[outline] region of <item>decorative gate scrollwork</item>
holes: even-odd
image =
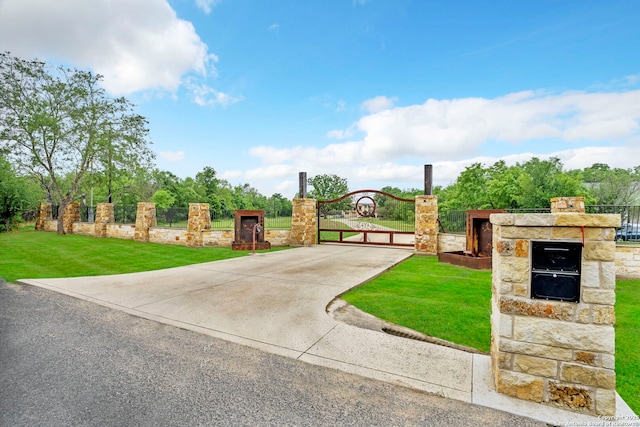
[[[318,200],[317,205],[318,229],[318,242],[354,243],[401,246],[413,246],[415,230],[415,200],[401,198],[386,192],[375,190],[362,190],[346,194],[337,199],[329,200]]]

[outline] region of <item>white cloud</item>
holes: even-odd
[[[508,164],[527,161],[535,156],[540,158],[559,157],[567,169],[581,169],[597,162],[607,163],[613,167],[629,168],[640,165],[640,91],[587,93],[583,92],[552,93],[528,91],[515,93],[493,99],[469,98],[446,100],[429,99],[424,104],[393,108],[364,116],[347,129],[330,131],[327,136],[337,138],[355,135],[357,130],[365,135],[360,139],[333,143],[323,146],[300,146],[285,148],[262,146],[252,148],[248,153],[273,170],[289,171],[277,165],[289,165],[291,173],[306,171],[310,175],[332,173],[348,178],[352,188],[374,182],[378,188],[387,185],[395,185],[401,188],[420,187],[423,180],[423,164],[428,163],[434,164],[434,184],[447,186],[469,165],[478,162],[489,165],[503,159]],[[519,154],[496,156],[481,153],[514,152],[514,148],[504,149],[506,145],[516,146]]]
[[[376,113],[390,108],[394,105],[397,100],[396,98],[388,98],[384,96],[376,96],[376,97],[366,100],[361,104],[361,109],[370,113]]]
[[[212,10],[213,7],[219,3],[219,0],[195,0],[196,6],[202,10],[206,14],[210,14]]]
[[[270,31],[275,31],[279,29],[279,25],[278,23],[274,23],[270,25],[266,28]]]
[[[114,95],[124,95],[139,91],[154,90],[175,92],[182,83],[183,75],[194,74],[204,78],[215,75],[216,56],[209,53],[207,45],[200,39],[191,23],[179,18],[166,0],[55,0],[2,0],[0,4],[0,50],[7,50],[17,56],[67,62],[80,67],[89,67],[104,76],[104,88]],[[209,7],[216,2],[199,0],[200,7]]]
[[[195,79],[187,79],[185,86],[189,91],[195,103],[200,106],[211,106],[220,105],[224,107],[241,101],[243,97],[235,97],[215,89]]]
[[[162,158],[169,161],[170,162],[176,162],[180,161],[184,159],[185,155],[184,151],[180,150],[181,151],[174,151],[176,152],[168,151],[162,151],[159,153],[161,158]]]
[[[404,158],[419,157],[437,160],[464,158],[477,154],[482,146],[489,143],[518,143],[541,139],[556,139],[561,142],[620,141],[638,134],[640,118],[640,90],[621,93],[595,93],[573,92],[554,94],[531,92],[514,93],[494,99],[468,98],[449,100],[428,99],[424,104],[393,108],[365,116],[352,125],[365,134],[364,140],[344,143],[344,151],[337,149],[332,151],[340,152],[339,159],[353,161],[386,161]],[[309,155],[315,157],[317,149],[308,148]],[[332,131],[332,136],[340,136],[339,131]]]

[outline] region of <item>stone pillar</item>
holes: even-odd
[[[568,212],[585,213],[585,208],[584,197],[559,197],[551,199],[551,213]]]
[[[107,224],[111,223],[115,223],[114,211],[114,207],[113,203],[98,203],[96,209],[96,216],[94,222],[94,237],[106,237],[107,233]]]
[[[187,227],[187,246],[192,247],[199,247],[203,246],[203,241],[202,230],[211,230],[210,208],[208,203],[190,203],[189,206],[188,222]]]
[[[134,240],[138,241],[149,242],[149,228],[157,226],[156,213],[156,207],[154,202],[140,202],[137,206]]]
[[[45,220],[53,220],[52,213],[52,204],[50,203],[43,202],[40,206],[36,220],[35,229],[37,231],[45,231]]]
[[[438,251],[438,209],[437,196],[429,195],[420,195],[415,197],[415,251],[420,253],[436,255]]]
[[[493,214],[490,219],[493,226],[493,254],[491,340],[491,356],[493,375],[497,391],[514,397],[591,415],[614,416],[616,411],[615,345],[614,325],[615,319],[615,228],[620,225],[620,215],[567,213],[545,214]],[[563,245],[560,249],[545,249],[535,254],[538,260],[541,252],[548,251],[547,259],[559,264],[564,263],[562,252],[571,246],[576,254],[576,264],[580,274],[572,279],[560,270],[541,270],[537,260],[538,270],[533,271],[533,245],[542,246]],[[574,285],[578,279],[577,302],[560,301],[555,294],[552,298],[533,298],[532,285],[534,274],[538,279],[545,276],[545,292],[554,293],[554,286],[563,286],[560,279]]]
[[[73,234],[73,222],[80,222],[81,218],[80,213],[80,204],[77,202],[70,202],[65,208],[63,215],[63,229],[66,234]]]
[[[293,246],[310,246],[317,243],[317,225],[316,200],[307,198],[294,198],[292,215],[290,244]]]

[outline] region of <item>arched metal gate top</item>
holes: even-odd
[[[318,200],[318,204],[323,203],[329,203],[341,201],[351,196],[362,193],[374,193],[393,198],[393,199],[404,202],[415,203],[415,199],[409,199],[401,198],[389,193],[378,190],[359,190],[352,192],[348,193],[338,198],[331,200]]]
[[[352,192],[331,200],[317,200],[318,236],[318,242],[324,242],[367,244],[401,246],[414,246],[415,230],[415,200],[402,198],[381,190],[361,190]]]

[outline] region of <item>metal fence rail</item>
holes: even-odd
[[[618,205],[587,205],[585,208],[586,213],[620,214],[623,225],[628,224],[634,228],[640,228],[640,206]],[[454,234],[465,234],[466,230],[466,210],[451,210],[449,211],[443,211],[439,212],[439,220],[441,227],[441,231]],[[506,209],[510,213],[549,213],[551,208],[531,208],[529,209]]]

